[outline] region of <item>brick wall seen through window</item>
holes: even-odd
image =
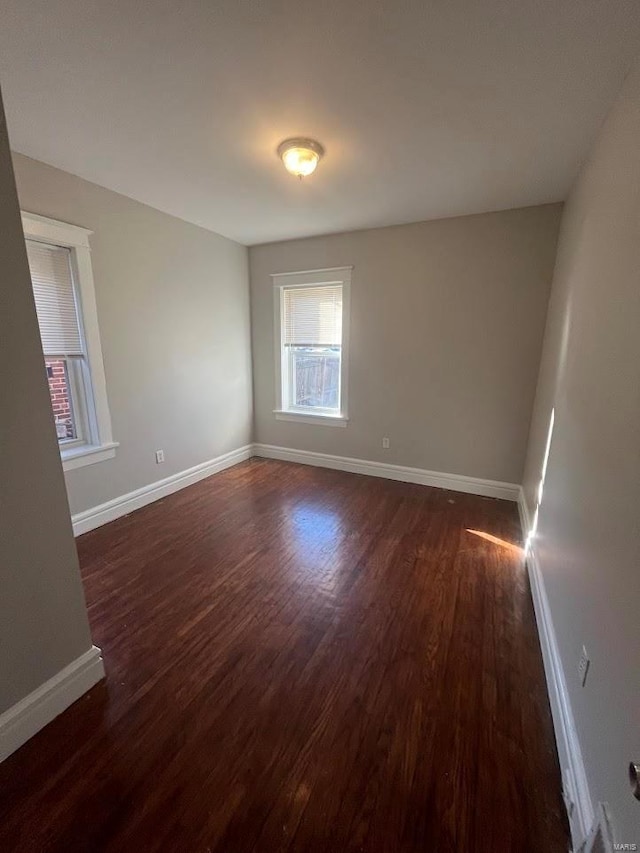
[[[69,380],[66,359],[45,357],[45,359],[51,403],[59,441],[77,438],[70,398],[69,387]]]

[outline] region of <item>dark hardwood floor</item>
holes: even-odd
[[[245,853],[373,851],[387,853],[565,853],[569,844],[552,729],[529,588],[518,548],[520,538],[516,504],[384,480],[266,460],[250,460],[80,538],[78,544],[94,640],[103,650],[108,677],[0,766],[0,851]]]

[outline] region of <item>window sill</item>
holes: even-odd
[[[348,422],[347,416],[338,416],[319,414],[301,413],[290,411],[274,410],[276,420],[294,422],[317,425],[323,425],[335,427],[346,427]]]
[[[100,445],[87,445],[66,449],[61,449],[61,457],[64,471],[70,470],[104,461],[115,457],[116,449],[120,444],[117,442],[111,442]]]

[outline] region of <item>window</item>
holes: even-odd
[[[56,431],[65,470],[113,458],[117,444],[112,439],[97,318],[88,238],[91,231],[23,212],[22,219],[37,315]]]
[[[275,418],[341,426],[347,426],[347,350],[351,267],[302,273],[286,273],[273,276],[276,308],[276,338],[279,342],[276,365],[278,405]]]

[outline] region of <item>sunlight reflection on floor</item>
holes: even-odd
[[[519,556],[523,556],[524,552],[523,548],[486,532],[473,529],[467,528],[467,532],[471,533],[488,541],[512,551],[515,554]]]

